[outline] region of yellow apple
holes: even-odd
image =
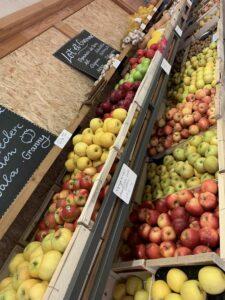
[[[102,131],[103,132],[98,132],[97,134],[97,131],[93,137],[93,143],[97,145],[101,146],[101,137],[104,132]]]
[[[82,135],[89,134],[93,134],[93,132],[91,128],[87,128],[82,131]]]
[[[16,270],[17,267],[22,261],[23,263],[24,259],[23,253],[19,253],[17,254],[10,260],[8,268],[9,268],[9,271],[12,275]]]
[[[30,261],[35,257],[42,255],[43,255],[43,251],[42,246],[40,246],[36,248],[30,255]]]
[[[72,232],[69,229],[65,228],[61,228],[56,231],[52,240],[52,243],[53,249],[58,251],[62,253],[64,252],[72,236]]]
[[[39,268],[39,278],[43,280],[50,281],[51,278],[57,267],[62,256],[62,255],[59,251],[53,250],[50,251],[44,254],[41,264]]]
[[[96,130],[103,127],[103,123],[101,119],[99,118],[95,118],[91,120],[90,123],[90,127],[93,132],[96,132]]]
[[[74,150],[75,154],[79,156],[80,157],[85,156],[86,154],[86,150],[88,145],[86,143],[82,142],[78,142],[74,147]]]
[[[43,259],[43,255],[39,255],[41,256],[34,257],[33,260],[32,258],[29,264],[29,272],[30,276],[34,278],[38,278],[39,276],[39,270],[41,263]]]
[[[126,288],[125,284],[121,283],[120,283],[116,285],[113,292],[113,299],[116,300],[121,300],[124,295],[125,297],[126,293]]]
[[[150,293],[152,283],[152,279],[153,278],[149,277],[146,279],[145,286],[146,291],[148,291]]]
[[[33,279],[29,279],[25,281],[19,286],[19,287],[17,291],[17,300],[29,300],[29,292],[32,287],[36,284],[40,282],[39,280]]]
[[[25,262],[20,263],[17,267],[16,271],[21,271],[19,270],[26,268],[24,269],[28,268],[29,264],[29,262],[27,261],[23,261]]]
[[[103,131],[106,132],[107,132],[107,123],[113,118],[107,118],[104,120],[103,127]]]
[[[166,280],[168,285],[174,292],[179,293],[180,293],[181,288],[184,282],[188,280],[188,278],[186,274],[181,270],[176,268],[172,268],[168,271]]]
[[[120,120],[112,118],[109,118],[109,120],[106,125],[106,131],[109,132],[113,133],[114,134],[118,134],[122,125],[122,122]]]
[[[104,151],[101,156],[101,162],[104,163],[105,163],[105,162],[107,159],[109,152],[110,151]]]
[[[171,291],[169,287],[165,281],[161,280],[156,280],[152,285],[151,294],[152,300],[160,300],[165,298]]]
[[[52,239],[53,241],[54,233],[56,232],[52,232],[48,234],[44,237],[44,238],[41,243],[42,248],[44,252],[45,253],[51,250],[53,250]]]
[[[75,163],[76,163],[76,162],[79,157],[78,155],[74,153],[74,155],[73,159]]]
[[[74,159],[74,158],[76,154],[72,151],[70,152],[69,153],[67,157],[69,159]]]
[[[16,291],[12,288],[10,289],[8,289],[0,292],[0,300],[18,300],[16,296]]]
[[[187,282],[186,280],[181,288],[180,295],[181,293],[182,300],[205,300],[206,298],[206,294],[202,288],[200,284],[197,280],[188,280]]]
[[[30,256],[34,250],[35,251],[39,246],[40,248],[41,244],[39,241],[35,241],[30,243],[25,247],[25,248],[23,252],[24,258],[24,259],[28,261],[30,260]]]
[[[102,134],[100,139],[101,143],[102,146],[106,148],[110,148],[114,143],[116,138],[114,134],[112,133],[107,132]]]
[[[83,172],[88,175],[92,176],[96,174],[97,173],[97,169],[94,167],[90,167],[85,169],[84,170]]]
[[[101,160],[97,160],[99,161],[93,161],[93,167],[97,168],[99,166],[103,164]]]
[[[12,277],[7,277],[3,279],[0,283],[0,291],[3,291],[1,290],[8,288],[6,287],[11,288],[12,286]]]
[[[82,138],[82,134],[78,134],[74,136],[72,140],[73,145],[78,144],[76,143],[81,142]]]
[[[27,268],[23,268],[19,270],[16,271],[13,275],[12,281],[12,285],[15,290],[17,290],[22,283],[23,282],[28,279],[30,279],[30,275],[28,267]]]
[[[179,294],[175,293],[171,293],[167,295],[164,300],[182,300],[182,298]]]
[[[82,171],[87,168],[92,166],[92,164],[91,160],[87,157],[80,157],[77,161],[77,168]]]
[[[122,122],[126,119],[127,113],[128,112],[124,109],[122,108],[118,108],[114,110],[113,109],[112,116],[112,117],[117,119],[121,121]]]
[[[104,132],[103,128],[99,128],[95,131],[95,135],[98,133],[104,133]]]
[[[87,147],[87,149],[86,154],[89,159],[93,160],[97,160],[101,157],[102,153],[102,149],[99,145],[93,144]]]
[[[135,293],[134,298],[134,300],[148,300],[149,298],[149,294],[146,290],[142,289],[140,290],[139,290]]]
[[[83,134],[82,137],[82,142],[88,144],[86,145],[91,145],[93,143],[93,139],[94,135],[91,133],[85,133],[87,134]]]
[[[222,271],[222,270],[217,267],[213,266],[207,266],[202,268],[201,268],[198,274],[198,279],[204,291],[211,295],[215,295],[223,293],[225,290],[225,281],[224,274]]]
[[[38,283],[33,286],[32,287],[29,292],[29,300],[42,300],[46,290],[48,286],[48,282],[46,281],[42,281],[44,282]]]
[[[134,296],[137,291],[142,289],[143,286],[142,281],[139,277],[135,276],[132,276],[128,278],[126,282],[126,290],[127,294]]]
[[[73,172],[76,166],[76,165],[74,161],[71,157],[70,159],[67,159],[65,163],[65,168],[66,168],[68,172]]]

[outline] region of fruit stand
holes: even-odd
[[[162,7],[162,1],[152,1],[131,17],[128,30],[121,39],[121,51],[108,65],[87,95],[67,129],[70,134],[63,147],[54,146],[13,204],[0,220],[2,242],[2,264],[0,268],[0,299],[54,299],[181,300],[223,299],[225,288],[224,274],[225,244],[224,236],[225,162],[225,127],[223,94],[224,90],[224,45],[223,20],[224,6],[222,2],[200,1],[194,4],[190,1],[180,0]],[[18,212],[26,212],[26,201],[29,206],[38,202],[38,208],[24,225],[22,234],[12,243],[10,236],[10,226],[22,221]],[[71,38],[77,33],[71,26],[78,21],[62,19],[53,26]],[[134,12],[125,1],[113,1],[128,12]],[[9,253],[4,250],[8,239],[11,247]],[[44,185],[47,192],[43,193],[37,201]]]

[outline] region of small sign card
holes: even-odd
[[[177,25],[175,28],[175,31],[180,38],[182,36],[182,32],[181,28]]]
[[[162,69],[164,70],[167,75],[169,75],[171,70],[171,66],[168,61],[167,61],[164,57],[163,60],[161,64]]]
[[[84,29],[83,31],[68,42],[57,51],[53,55],[70,66],[83,72],[87,74],[95,79],[98,79],[104,66],[107,62],[112,54],[118,54],[119,52],[103,42],[93,35]]]
[[[68,131],[64,129],[57,138],[54,143],[54,144],[62,149],[63,149],[71,137],[72,135],[73,134]]]

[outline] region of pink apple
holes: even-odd
[[[166,198],[161,199],[156,201],[156,206],[155,206],[157,211],[160,213],[163,213],[168,212],[167,201],[166,203]]]
[[[150,231],[151,231],[151,226],[149,224],[145,223],[143,224],[141,224],[138,229],[138,233],[140,236],[142,238],[146,240],[148,240]]]
[[[204,192],[210,192],[216,195],[218,190],[218,186],[216,182],[215,181],[211,179],[208,179],[204,181],[201,186],[201,191]]]
[[[199,129],[198,125],[192,125],[189,127],[189,131],[190,135],[197,135],[199,133]]]
[[[191,249],[195,248],[199,243],[200,240],[199,233],[198,231],[191,228],[186,228],[182,233],[180,238],[183,246],[187,247]]]
[[[174,228],[171,226],[166,226],[162,228],[162,241],[174,241],[176,238],[176,234]]]
[[[170,241],[165,241],[160,244],[160,252],[162,256],[166,258],[169,257],[173,257],[175,252],[176,248],[174,243]]]
[[[159,244],[160,242],[161,244],[162,236],[162,232],[160,228],[158,227],[153,227],[150,232],[149,234],[149,238],[150,242]]]
[[[195,220],[197,221],[192,221],[189,225],[189,227],[193,229],[198,230],[201,228],[200,225],[199,221]]]
[[[193,254],[197,254],[204,253],[212,252],[212,250],[208,247],[204,245],[200,245],[196,247],[193,249]]]
[[[189,190],[185,189],[180,191],[177,193],[178,200],[181,206],[185,206],[186,202],[193,198],[193,193]]]
[[[147,244],[146,247],[145,251],[146,257],[150,259],[154,259],[161,258],[162,256],[160,252],[160,246],[155,243],[149,243],[151,244]]]
[[[146,259],[145,249],[146,251],[146,249],[144,244],[139,244],[135,246],[135,257],[138,259]]]
[[[174,254],[175,258],[177,256],[182,256],[191,255],[192,253],[191,249],[190,249],[187,247],[180,246],[182,247],[178,247],[175,252]]]
[[[209,212],[206,212],[202,214],[200,218],[200,223],[201,227],[207,227],[217,229],[219,228],[219,223],[218,219],[213,213]]]
[[[166,226],[170,226],[171,224],[170,218],[168,214],[167,213],[164,213],[160,214],[158,218],[157,223],[160,228],[162,228]]]
[[[206,227],[202,228],[201,228],[199,232],[200,238],[200,243],[209,247],[214,248],[218,246],[219,242],[219,235],[217,230],[212,228]]]
[[[208,119],[204,117],[203,117],[198,121],[198,125],[201,130],[205,130],[208,129],[209,125],[210,125]]]
[[[202,117],[199,111],[194,111],[193,113],[193,117],[195,122],[198,122],[201,118]]]
[[[179,206],[180,204],[178,199],[178,195],[176,194],[172,194],[166,197],[166,201],[168,208],[172,209]]]
[[[204,209],[208,211],[209,210],[215,209],[217,205],[218,201],[217,203],[217,199],[215,195],[216,194],[214,194],[210,192],[203,192],[205,193],[201,193],[199,199],[200,203]]]
[[[191,199],[186,203],[185,207],[186,211],[190,213],[191,215],[196,216],[201,216],[204,211],[204,210],[199,201],[200,200],[195,197]]]

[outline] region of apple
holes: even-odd
[[[173,129],[174,132],[181,132],[182,131],[182,127],[181,123],[175,123]],[[184,119],[182,118],[180,122]]]
[[[189,137],[189,130],[187,129],[182,129],[181,132],[181,137],[185,139]]]
[[[52,240],[52,247],[53,249],[58,251],[62,253],[64,252],[72,236],[72,233],[69,229],[65,228],[59,228],[54,234]]]
[[[126,293],[126,285],[123,283],[119,283],[114,287],[113,294],[113,299],[118,300],[123,299],[121,298],[125,297]]]
[[[198,125],[201,130],[205,130],[208,129],[208,128],[210,124],[207,118],[203,117],[198,121]]]
[[[186,184],[188,188],[193,188],[199,186],[201,184],[201,180],[197,177],[195,176],[187,180]]]
[[[153,227],[150,231],[150,232],[148,237],[150,242],[159,244],[160,242],[161,244],[162,236],[162,232],[160,228],[158,227]]]
[[[134,227],[134,231],[132,235],[130,236],[128,241],[127,242],[129,246],[133,247],[133,246],[141,243],[142,241],[138,233],[135,229]]]
[[[38,283],[31,287],[31,289],[29,291],[29,299],[31,300],[35,300],[42,299],[44,296],[46,290],[48,286],[48,283],[46,282],[40,282],[42,283]]]
[[[139,207],[137,214],[138,212],[138,220],[141,222],[146,222],[146,217],[149,210],[150,209],[145,208],[141,208]]]
[[[16,299],[15,297],[13,298],[8,298],[11,299],[15,299],[22,300],[29,299],[29,294],[32,287],[38,283],[39,283],[39,281],[35,279],[28,279],[24,281],[23,281],[21,285],[19,287],[16,293]]]
[[[158,218],[157,221],[158,226],[161,228],[165,227],[166,226],[170,226],[171,224],[170,218],[168,214],[166,213],[161,213]]]
[[[194,170],[192,166],[187,162],[185,162],[180,172],[181,177],[185,179],[188,179],[194,176]]]
[[[191,145],[196,147],[202,142],[203,138],[201,135],[195,135],[197,136],[193,136],[190,140],[189,142],[190,144]]]
[[[191,249],[195,248],[199,243],[200,239],[199,232],[191,228],[186,228],[181,234],[180,238],[182,245]]]
[[[197,135],[199,133],[199,129],[198,125],[190,125],[189,128],[189,134],[192,135]]]
[[[57,267],[62,256],[62,254],[58,251],[54,250],[50,250],[50,251],[44,254],[39,268],[39,272],[38,275],[41,280],[51,281],[50,280]]]
[[[174,254],[175,258],[177,256],[182,256],[191,255],[192,253],[191,249],[190,249],[186,247],[181,246],[177,248]]]
[[[184,207],[178,207],[174,208],[174,209],[170,211],[170,216],[173,221],[178,218],[183,218],[184,220],[188,220],[189,216]]]
[[[173,141],[175,142],[179,142],[181,139],[181,133],[179,132],[174,132],[173,135]]]
[[[134,298],[132,299],[137,300],[148,300],[149,294],[146,290],[142,289],[140,290],[138,290],[135,294]],[[130,297],[129,299],[123,298],[125,300],[130,300]]]
[[[194,121],[194,122],[198,122],[201,118],[202,117],[199,111],[194,111],[192,115],[193,115]]]
[[[68,205],[64,207],[63,208],[61,212],[61,217],[64,221],[69,222],[73,222],[78,216],[79,218],[80,213],[80,209],[75,205]]]
[[[205,300],[206,298],[206,294],[204,290],[202,288],[200,284],[197,280],[187,280],[183,285],[181,288],[180,295],[181,293],[182,300],[191,300],[189,299],[196,300]]]
[[[3,290],[7,288],[8,290],[8,288],[12,288],[12,277],[6,277],[0,281],[0,292],[1,294]]]
[[[134,296],[137,291],[142,289],[143,288],[143,284],[141,279],[139,277],[135,276],[132,276],[128,278],[126,282],[126,290],[127,294]]]
[[[204,253],[212,252],[212,250],[208,247],[204,245],[200,245],[196,247],[193,249],[193,254],[197,254]]]
[[[87,168],[92,166],[92,164],[91,160],[87,157],[79,157],[77,160],[77,168],[82,171]]]
[[[215,195],[216,194],[214,194],[210,192],[203,192],[205,193],[201,193],[199,198],[200,202],[200,203],[206,211],[211,210],[216,208],[217,204],[217,199]]]
[[[162,241],[174,241],[176,238],[176,233],[173,227],[171,226],[166,226],[162,228],[161,233]]]
[[[172,134],[173,130],[173,129],[170,125],[166,125],[164,128],[165,135],[169,135]]]
[[[138,233],[140,236],[142,238],[146,240],[150,239],[149,238],[149,235],[151,230],[151,226],[147,223],[143,223],[145,224],[141,224],[138,229]]]
[[[144,244],[137,244],[139,245],[135,245],[135,257],[138,259],[146,259],[146,255],[145,250],[146,249]]]
[[[38,230],[35,235],[35,241],[40,241],[41,242],[44,237],[49,233],[49,229],[45,230]]]
[[[54,228],[57,224],[55,220],[55,217],[53,212],[51,213],[49,213],[47,212],[44,217],[45,225],[46,223],[47,228],[51,229],[55,229]]]
[[[126,260],[130,260],[134,257],[132,257],[132,253],[131,249],[127,244],[123,244],[120,248],[119,255],[121,258],[123,260],[128,261]]]
[[[204,163],[204,167],[207,172],[211,174],[215,174],[218,170],[218,159],[214,156],[207,156],[205,159]]]
[[[199,199],[198,199],[195,197],[194,197],[188,201],[185,206],[186,211],[190,213],[191,215],[196,216],[201,216],[204,211],[204,210],[200,203]]]
[[[16,290],[18,289],[22,282],[28,279],[30,279],[29,269],[28,268],[29,264],[30,263],[26,262],[24,264],[23,262],[23,267],[17,268],[16,272],[13,274],[12,279],[12,287]]]
[[[147,244],[146,247],[145,251],[146,257],[150,259],[154,259],[161,258],[162,256],[160,252],[160,246],[155,243],[149,243],[151,244]]]
[[[165,241],[160,244],[160,252],[162,256],[166,258],[169,257],[173,257],[176,249],[175,244],[171,241]]]
[[[31,259],[30,260],[28,268],[29,268],[29,272],[30,276],[34,278],[38,278],[39,276],[39,270],[43,257],[43,252],[41,255],[34,257]]]
[[[176,194],[172,194],[166,197],[166,203],[168,207],[168,208],[172,209],[180,205],[179,198],[178,200],[178,195]]]
[[[209,294],[210,295],[217,295],[223,293],[225,290],[225,286],[224,275],[223,271],[219,268],[215,266],[208,266],[204,267],[199,270],[198,277],[200,283],[205,292]]]
[[[216,182],[214,180],[208,179],[209,180],[205,180],[202,184],[201,186],[201,190],[204,194],[204,192],[208,192],[212,193],[216,195],[218,191],[218,186]]]
[[[164,199],[160,199],[156,201],[156,205],[155,206],[156,210],[160,213],[164,213],[168,212],[168,210],[166,198],[162,198]]]
[[[200,143],[197,148],[197,152],[202,156],[205,156],[205,153],[209,146],[209,143],[203,141],[203,142]]]
[[[157,300],[166,299],[166,298],[171,292],[170,288],[164,280],[156,280],[152,283],[151,294],[149,298],[153,300]]]
[[[200,229],[200,224],[198,220],[197,220],[190,222],[189,227],[193,229],[198,230]]]
[[[182,113],[178,111],[176,112],[175,112],[173,116],[173,120],[176,122],[180,122],[180,121],[182,118]]]
[[[192,154],[188,154],[187,157],[188,162],[191,166],[195,167],[195,163],[197,160],[197,159],[201,158],[200,154],[198,153],[190,153]]]
[[[201,228],[199,232],[200,239],[200,243],[202,244],[210,247],[213,248],[217,247],[219,242],[219,235],[217,230],[213,228],[205,227],[203,228]]]
[[[185,154],[185,150],[182,148],[178,148],[174,149],[173,153],[173,157],[178,161],[185,161],[186,157]]]
[[[173,291],[177,293],[180,293],[181,288],[185,281],[189,280],[188,279],[187,275],[181,270],[176,268],[171,268],[167,273],[166,277],[166,281],[168,285],[171,289]]]
[[[160,214],[157,210],[148,210],[146,215],[146,219],[145,219],[148,224],[152,225],[156,225],[157,223],[158,218]]]
[[[178,191],[177,194],[178,199],[179,203],[181,206],[185,206],[186,202],[193,198],[193,194],[190,190],[184,189],[185,190]]]
[[[166,113],[166,119],[168,120],[172,120],[174,115],[177,111],[177,109],[176,108],[173,108],[169,109]]]

